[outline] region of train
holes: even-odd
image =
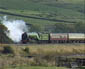
[[[21,37],[22,38],[21,41],[23,44],[32,43],[85,43],[85,33],[43,33],[31,32],[27,32],[29,33],[24,32]]]

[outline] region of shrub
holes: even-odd
[[[27,46],[24,50],[25,52],[29,54],[29,48]]]
[[[4,53],[9,54],[7,53],[14,54],[14,49],[10,46],[5,46],[3,52]]]

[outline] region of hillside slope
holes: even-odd
[[[13,43],[13,41],[9,38],[8,37],[4,32],[5,31],[8,29],[3,25],[0,23],[0,44],[3,43]]]
[[[7,12],[21,15],[35,17],[40,19],[29,18],[31,17],[27,18],[15,16],[11,15],[13,16],[10,16],[10,18],[22,19],[26,21],[28,23],[30,23],[34,25],[40,26],[41,30],[43,27],[43,30],[45,26],[49,25],[51,26],[57,23],[66,23],[70,24],[71,22],[74,23],[78,23],[85,22],[84,19],[85,19],[84,15],[85,13],[84,4],[84,0],[0,0],[0,11],[5,12]],[[0,13],[1,17],[2,16],[7,14],[4,14]],[[51,20],[57,20],[55,21],[49,21]],[[46,21],[47,20],[43,20],[45,19],[49,19]],[[41,18],[45,18],[43,19],[42,20]]]
[[[67,18],[72,19],[73,18],[82,19],[83,17],[84,12],[85,14],[84,9],[84,0],[6,0],[8,1],[4,0],[0,0],[0,7],[1,9],[10,10],[15,10],[15,11],[19,10],[23,12],[21,13],[25,15],[26,14],[30,15],[28,14],[30,14],[34,16],[44,17],[51,18],[63,18],[61,19]]]

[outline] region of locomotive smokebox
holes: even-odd
[[[21,39],[22,43],[26,44],[28,41],[28,37],[26,32],[25,31],[22,35],[22,41]]]

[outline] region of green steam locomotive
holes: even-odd
[[[26,32],[22,34],[22,38],[21,42],[25,44],[28,43],[85,43],[85,34],[83,33],[35,33],[37,32],[27,33]]]

